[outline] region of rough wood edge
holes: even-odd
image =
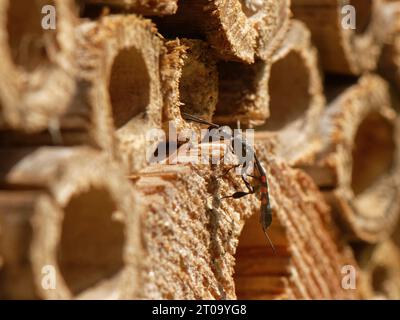
[[[399,214],[399,205],[396,200],[399,194],[399,184],[396,177],[399,171],[399,124],[395,112],[391,109],[389,92],[387,83],[379,77],[374,75],[365,75],[355,85],[350,87],[332,102],[321,121],[322,136],[324,143],[324,148],[318,156],[315,164],[304,168],[315,180],[319,186],[327,190],[327,196],[342,220],[349,234],[366,241],[374,242],[385,237],[390,233]],[[353,173],[353,150],[355,143],[355,138],[361,124],[368,119],[367,115],[379,115],[380,121],[389,127],[393,137],[388,140],[392,162],[391,168],[383,173],[358,192],[353,189],[352,177]],[[368,204],[364,203],[368,198],[375,202]],[[373,127],[369,132],[374,132],[378,129]]]
[[[161,128],[162,102],[160,71],[159,69],[162,49],[162,41],[157,35],[155,27],[150,21],[132,15],[130,16],[113,16],[105,17],[97,22],[88,22],[81,25],[79,36],[83,45],[83,49],[80,55],[80,77],[87,79],[91,82],[89,98],[96,117],[101,120],[94,121],[100,126],[94,130],[98,133],[97,141],[101,144],[104,136],[102,130],[111,124],[115,131],[116,145],[116,157],[122,160],[130,172],[136,172],[146,166],[146,136],[147,130]],[[122,67],[118,65],[117,76],[123,76],[144,77],[117,81],[128,86],[122,90],[118,89],[118,94],[131,95],[120,100],[121,104],[118,110],[113,111],[112,93],[110,89],[110,81],[116,57],[132,49],[135,54],[137,65],[142,68],[141,72],[129,72],[125,69],[134,59],[123,60]],[[131,101],[137,96],[132,96],[132,92],[138,93],[138,86],[143,86],[139,96],[146,95],[147,101],[139,101],[136,105],[142,109],[136,111],[131,117],[125,114],[127,99]],[[124,115],[124,122],[120,125],[116,123],[116,116]],[[139,105],[143,102],[147,105]]]
[[[3,290],[2,295],[15,298],[22,296],[29,299],[35,298],[50,299],[88,298],[109,299],[137,298],[140,280],[138,277],[142,251],[141,247],[139,219],[141,208],[140,202],[119,166],[109,161],[107,156],[85,147],[71,148],[43,148],[29,150],[7,150],[10,157],[17,162],[7,164],[1,163],[2,184],[9,190],[1,190],[0,221],[4,230],[2,237],[2,254],[4,258],[4,267],[2,272],[15,272],[18,280],[8,288],[6,282],[2,282],[3,289],[11,289],[10,293]],[[86,290],[78,296],[72,294],[60,268],[58,252],[65,215],[64,209],[76,196],[98,188],[105,188],[116,207],[112,217],[124,224],[123,266],[117,277],[111,281],[106,281]],[[44,266],[54,266],[56,273],[56,289],[46,291],[42,286]],[[21,292],[15,291],[14,287],[20,280],[24,285]],[[26,238],[26,233],[12,232],[19,230],[31,230],[31,236]],[[22,244],[26,245],[25,249],[8,251],[16,244],[18,249]],[[31,292],[28,290],[27,283],[32,283]],[[85,237],[98,236],[94,234],[86,234]],[[28,244],[17,240],[29,240]],[[101,290],[104,285],[108,290]]]
[[[341,11],[342,7],[350,3],[346,0],[328,0],[323,7],[319,6],[314,1],[306,0],[292,0],[293,3],[292,8],[295,18],[304,21],[310,29],[312,33],[314,42],[320,53],[322,66],[325,71],[335,73],[359,75],[366,71],[371,71],[376,68],[383,43],[381,30],[384,23],[380,14],[379,6],[382,4],[382,0],[373,0],[371,11],[371,16],[365,30],[361,30],[358,33],[351,29],[346,29],[342,27],[341,22],[342,18]],[[369,19],[367,17],[357,17],[361,20]],[[322,19],[316,19],[317,16]]]
[[[108,7],[116,8],[125,12],[133,13],[142,15],[147,16],[156,16],[171,15],[176,13],[178,7],[177,0],[80,0],[84,6],[96,5],[100,5],[104,7],[110,6]]]
[[[56,41],[47,41],[45,48],[47,52],[46,66],[41,66],[29,71],[16,64],[12,55],[8,39],[7,26],[7,19],[9,4],[9,0],[1,0],[0,5],[0,53],[2,60],[0,67],[0,125],[3,127],[29,132],[37,131],[48,128],[52,123],[57,122],[67,107],[74,93],[75,87],[74,78],[75,66],[73,56],[75,45],[73,34],[73,28],[76,23],[73,2],[69,0],[54,0],[58,15],[58,21],[56,33]],[[36,10],[31,8],[22,10]],[[41,18],[41,11],[37,14]],[[47,40],[41,37],[41,41]]]
[[[164,104],[163,111],[163,121],[164,125],[169,126],[171,120],[179,133],[185,130],[191,130],[198,131],[199,127],[195,124],[186,122],[181,115],[181,110],[199,117],[208,121],[212,120],[218,98],[218,73],[216,65],[216,61],[210,51],[210,47],[204,42],[200,40],[190,39],[179,39],[169,41],[165,44],[166,50],[162,59],[161,70],[161,74]]]

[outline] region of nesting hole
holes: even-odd
[[[236,125],[236,119],[234,115],[243,115],[247,110],[238,110],[238,106],[247,99],[247,96],[251,96],[257,94],[257,87],[262,80],[265,70],[260,64],[261,62],[257,62],[252,65],[248,65],[236,62],[218,62],[219,85],[219,95],[215,113],[216,117],[231,118],[230,123],[225,121],[226,124]]]
[[[290,52],[289,54],[272,65],[269,83],[270,101],[270,117],[262,128],[263,130],[276,131],[281,130],[298,119],[306,113],[311,103],[312,98],[309,91],[310,83],[310,78],[309,71],[302,58],[297,52]]]
[[[107,190],[101,189],[90,189],[92,190],[80,194],[71,199],[65,210],[65,214],[62,229],[61,237],[58,249],[58,264],[63,277],[72,293],[76,295],[91,287],[100,281],[110,278],[118,273],[123,266],[124,228],[123,224],[114,220],[112,216],[116,209],[115,203]]]
[[[367,29],[370,23],[372,15],[373,9],[373,0],[350,0],[350,4],[355,7],[356,13],[356,34],[360,34],[364,33]]]
[[[135,48],[128,48],[120,51],[116,57],[113,64],[110,76],[109,87],[109,91],[112,107],[114,124],[117,129],[122,127],[134,118],[146,112],[146,109],[150,102],[150,84],[151,80],[149,74],[142,52]]]
[[[358,195],[370,187],[381,177],[389,173],[393,165],[395,148],[394,133],[394,129],[393,124],[379,113],[372,112],[362,121],[357,131],[355,138],[355,143],[353,151],[352,188],[355,194]]]
[[[216,87],[217,81],[216,73],[212,67],[201,61],[194,58],[189,55],[189,56],[183,68],[179,85],[180,101],[184,104],[180,107],[181,111],[207,119],[209,119],[212,114],[218,98],[217,96],[218,88]]]
[[[383,266],[377,266],[373,269],[372,273],[372,277],[371,281],[374,292],[379,293],[385,295],[387,290],[386,289],[386,283],[389,277],[388,270]]]
[[[56,39],[56,31],[52,29],[47,30],[42,27],[42,21],[46,15],[41,12],[44,5],[51,5],[55,7],[54,1],[40,2],[42,1],[9,0],[9,6],[7,14],[7,25],[8,39],[12,58],[15,64],[28,72],[31,72],[40,66],[50,63],[50,59],[46,47],[53,45],[53,50],[58,50]]]
[[[279,229],[275,227],[269,228],[268,233],[279,255],[273,253],[259,223],[259,215],[255,214],[247,220],[240,235],[237,249],[235,257],[236,261],[234,278],[235,282],[236,294],[238,299],[252,299],[263,300],[274,299],[282,292],[282,288],[277,284],[276,279],[287,275],[287,269],[290,263],[289,258],[280,243]]]

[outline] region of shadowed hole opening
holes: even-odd
[[[91,189],[72,198],[66,207],[61,236],[58,249],[58,264],[63,277],[67,285],[73,294],[76,295],[91,287],[100,281],[110,278],[118,273],[123,268],[124,226],[122,223],[115,221],[112,216],[116,209],[116,205],[108,191],[103,189]]]
[[[354,6],[354,7],[356,11],[356,28],[355,32],[358,34],[361,34],[365,32],[370,24],[373,10],[373,0],[350,0],[350,5]]]
[[[14,63],[28,72],[32,72],[40,66],[50,63],[49,57],[46,48],[52,45],[57,49],[56,35],[56,31],[52,29],[45,30],[42,26],[42,21],[46,18],[46,14],[42,14],[42,7],[46,5],[51,5],[55,8],[54,1],[43,1],[33,0],[29,1],[23,0],[10,0],[7,15],[7,25],[8,39],[12,58]]]
[[[181,111],[203,118],[207,120],[211,120],[211,117],[218,98],[217,94],[218,90],[217,86],[217,80],[215,71],[205,63],[189,55],[184,65],[181,78],[179,84],[180,101],[184,104],[180,107]]]
[[[386,283],[389,277],[388,270],[383,266],[377,266],[373,269],[372,273],[372,277],[371,281],[372,283],[372,287],[375,293],[386,294]]]
[[[378,113],[372,112],[363,120],[358,129],[355,138],[355,143],[353,151],[352,188],[356,196],[361,193],[371,186],[384,175],[389,173],[393,165],[395,148],[394,133],[394,127],[388,120]]]
[[[115,128],[119,129],[136,117],[145,113],[146,109],[150,102],[150,76],[142,52],[135,48],[120,50],[114,61],[111,72],[109,84],[109,91],[112,107]]]
[[[311,96],[309,92],[310,82],[310,78],[309,71],[306,66],[302,57],[297,52],[290,52],[287,56],[272,65],[269,83],[270,101],[270,117],[265,124],[260,129],[272,131],[279,131],[303,116],[307,111],[311,103]]]
[[[289,262],[289,258],[283,248],[279,242],[283,240],[279,235],[278,229],[273,227],[268,230],[268,234],[273,242],[278,254],[274,254],[262,230],[259,220],[259,215],[255,214],[247,219],[240,236],[235,257],[236,263],[234,277],[236,293],[238,299],[244,299],[267,300],[277,298],[283,291],[283,287],[280,279],[288,274]]]
[[[257,62],[254,64],[250,65],[234,62],[218,62],[219,84],[218,82],[219,89],[218,102],[216,108],[215,115],[216,121],[221,121],[223,119],[224,124],[230,125],[235,128],[237,120],[242,117],[246,117],[248,110],[241,105],[249,105],[248,100],[261,95],[266,88],[263,86],[266,81],[265,73],[267,72],[265,64],[262,62]]]

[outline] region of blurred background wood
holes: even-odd
[[[111,299],[134,298],[138,296],[139,279],[137,277],[141,252],[139,223],[140,203],[122,171],[117,165],[110,162],[105,155],[87,148],[44,148],[1,150],[0,177],[0,251],[4,260],[4,266],[0,272],[0,298],[5,299],[59,299],[82,298]],[[46,266],[54,268],[56,285],[55,290],[49,290],[43,285],[47,272],[42,272]]]

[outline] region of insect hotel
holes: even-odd
[[[400,299],[400,31],[400,1],[375,0],[0,0],[0,299]]]

